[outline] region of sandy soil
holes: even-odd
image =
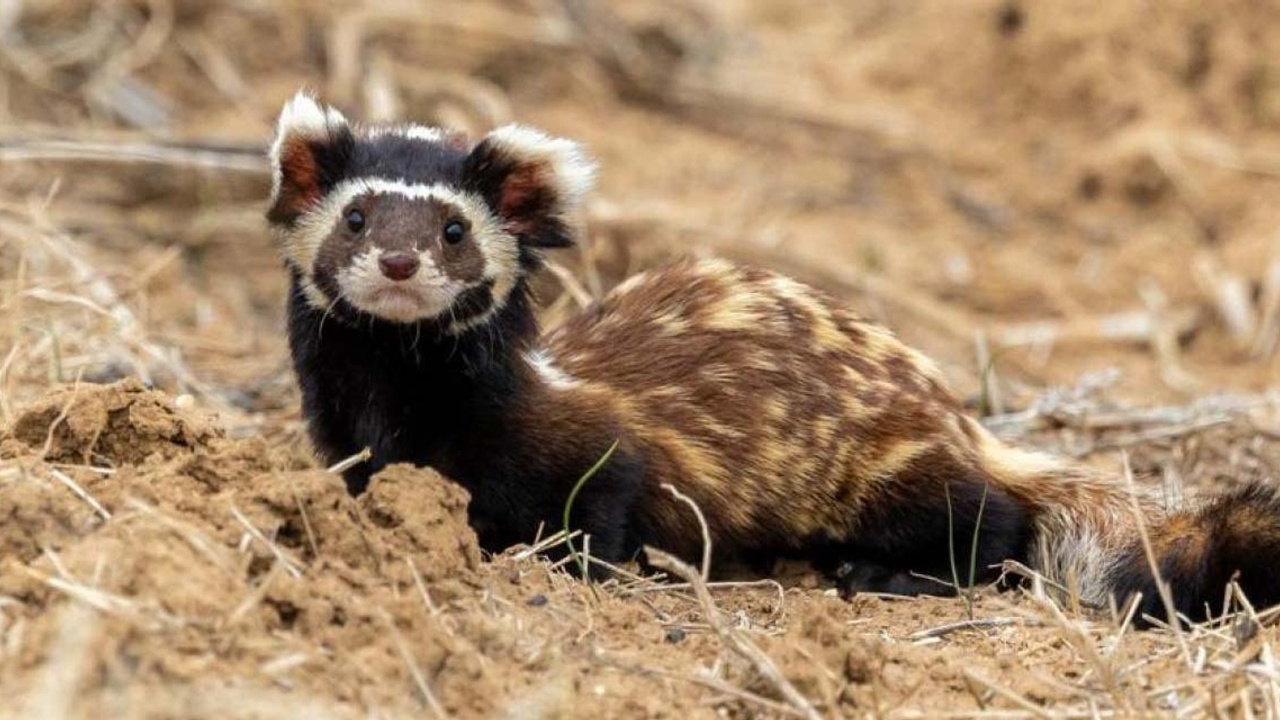
[[[466,519],[466,492],[429,470],[396,465],[380,473],[360,499],[349,498],[339,478],[257,439],[229,439],[216,420],[132,381],[64,388],[23,412],[0,443],[7,474],[1,487],[0,596],[7,598],[0,682],[19,717],[324,717],[413,717],[428,709],[452,716],[569,717],[754,715],[784,706],[770,676],[740,656],[726,655],[704,608],[682,586],[618,578],[595,591],[521,550],[483,561]],[[979,711],[989,686],[1039,704],[1067,703],[1102,678],[1078,676],[1082,653],[1107,636],[1106,624],[1073,638],[1067,617],[1057,624],[1038,615],[1035,601],[983,591],[975,598],[973,613],[992,628],[932,636],[929,632],[966,619],[959,601],[861,597],[846,603],[807,575],[786,582],[715,587],[716,623],[753,640],[791,685],[830,714]],[[1112,673],[1133,665],[1115,692],[1135,700],[1185,671],[1168,636],[1150,632],[1134,637],[1096,661]]]
[[[978,592],[972,601],[861,597],[847,604],[801,568],[775,583],[714,585],[710,607],[688,589],[624,576],[592,589],[521,549],[483,559],[465,522],[466,494],[428,469],[389,468],[356,500],[307,451],[281,332],[284,277],[260,214],[270,184],[260,154],[280,103],[306,82],[360,117],[407,117],[480,131],[513,119],[583,140],[602,161],[600,188],[584,219],[590,241],[540,283],[548,326],[632,272],[678,254],[715,254],[778,268],[833,292],[940,359],[953,382],[1001,434],[1117,470],[1123,448],[1143,482],[1162,482],[1173,497],[1280,472],[1280,408],[1264,392],[1280,383],[1272,332],[1280,332],[1280,67],[1280,6],[1257,2],[1014,0],[614,2],[606,19],[574,2],[477,2],[345,12],[310,3],[152,3],[25,2],[0,19],[0,691],[0,717],[592,717],[921,716],[1059,717],[1160,712],[1280,715],[1274,629],[1244,613],[1233,622],[1179,634],[1120,629],[1114,619],[1033,593]]]

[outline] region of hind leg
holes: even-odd
[[[953,568],[963,584],[993,581],[999,574],[998,565],[1009,558],[1024,561],[1032,523],[1031,511],[998,484],[941,449],[921,456],[894,477],[895,486],[886,490],[873,502],[865,503],[854,525],[859,531],[845,542],[823,548],[826,570],[837,578],[842,593],[868,591],[913,595],[923,594],[952,595]],[[942,579],[945,585],[928,578]]]

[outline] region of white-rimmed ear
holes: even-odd
[[[595,165],[578,144],[565,139],[551,137],[533,128],[512,125],[496,129],[484,137],[469,154],[464,167],[463,182],[465,188],[478,192],[511,232],[524,244],[534,247],[562,247],[572,244],[573,237],[568,215],[579,205],[593,184]]]
[[[354,144],[354,136],[347,120],[338,110],[323,105],[303,91],[299,91],[282,109],[277,124],[276,135],[270,151],[273,175],[273,188],[269,220],[279,224],[291,224],[309,206],[316,202],[342,178]]]

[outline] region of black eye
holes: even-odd
[[[345,217],[348,228],[353,232],[358,233],[365,227],[365,216],[361,210],[355,208],[351,208],[346,212]]]
[[[443,229],[443,235],[445,242],[451,245],[455,245],[463,241],[466,235],[466,228],[461,222],[453,221],[446,224]]]

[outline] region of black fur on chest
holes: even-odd
[[[630,517],[642,480],[642,463],[615,422],[597,409],[567,407],[532,377],[520,355],[536,332],[526,291],[518,290],[497,317],[476,330],[455,337],[428,323],[415,326],[329,315],[307,302],[295,277],[290,295],[288,326],[293,361],[302,394],[303,410],[314,445],[328,464],[370,448],[373,458],[348,470],[343,477],[353,495],[364,491],[372,474],[388,464],[401,462],[434,468],[466,487],[472,496],[470,515],[483,547],[493,552],[561,530],[564,505],[575,482],[618,440],[624,441],[607,464],[587,482],[575,502],[571,525],[592,534],[592,553],[614,561],[630,556],[638,545]]]

